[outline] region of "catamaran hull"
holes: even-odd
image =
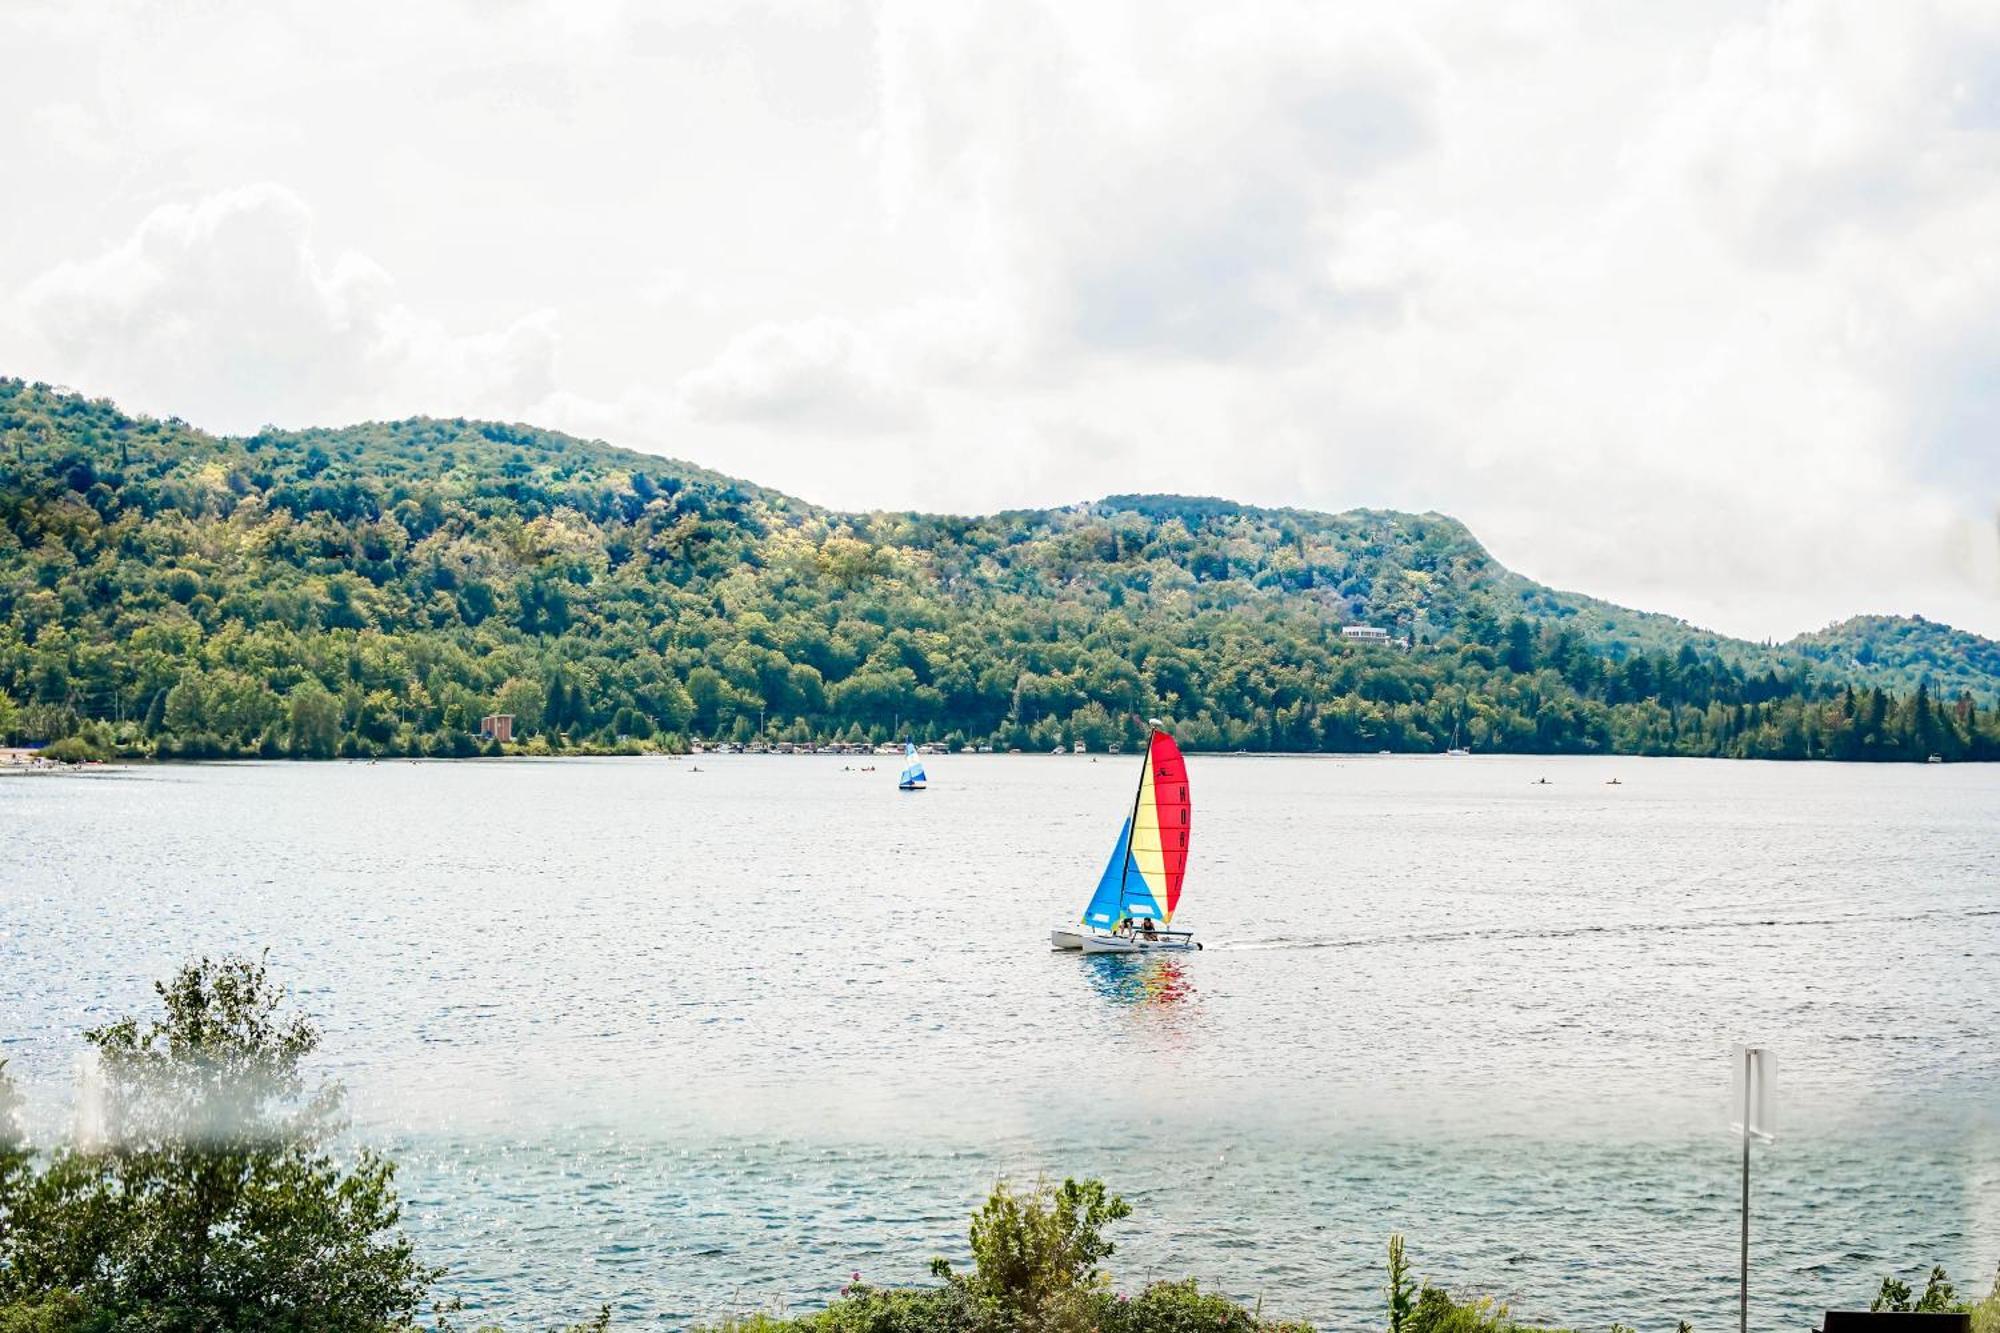
[[[1085,933],[1068,929],[1058,928],[1051,931],[1050,938],[1052,948],[1061,951],[1076,951],[1084,948],[1087,937]]]
[[[1088,936],[1081,941],[1081,950],[1086,954],[1116,954],[1194,951],[1202,948],[1200,943],[1190,938],[1163,938],[1154,940],[1134,939],[1116,936]]]

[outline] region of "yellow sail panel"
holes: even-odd
[[[1165,891],[1165,867],[1155,792],[1155,778],[1150,762],[1141,781],[1131,839],[1131,867],[1144,882],[1153,902],[1152,915],[1161,921],[1168,918],[1167,897]]]

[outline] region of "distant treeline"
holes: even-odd
[[[679,748],[691,739],[904,740],[1022,746],[1137,744],[1145,716],[1164,717],[1189,749],[1425,752],[1458,742],[1482,751],[1903,760],[2000,758],[2000,711],[1967,692],[1886,691],[1866,675],[1539,587],[1500,568],[1456,522],[1434,515],[1273,511],[1174,497],[1121,497],[1093,507],[983,517],[832,513],[698,468],[516,426],[438,419],[226,439],[15,381],[0,380],[0,740],[59,742],[58,754],[175,757],[473,755],[483,714],[511,713],[519,749]],[[1949,678],[1979,681],[1983,670],[1947,635],[1922,639]],[[1340,629],[1363,619],[1409,640],[1409,649],[1346,643]]]

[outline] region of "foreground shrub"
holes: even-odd
[[[1029,1311],[971,1297],[962,1286],[901,1290],[882,1289],[856,1284],[825,1310],[788,1320],[761,1315],[733,1319],[710,1327],[705,1333],[1027,1333],[1031,1331],[1090,1330],[1094,1333],[1312,1333],[1311,1325],[1268,1321],[1221,1295],[1201,1292],[1195,1280],[1153,1283],[1131,1299],[1100,1288],[1070,1292]]]
[[[343,1165],[328,1148],[344,1124],[338,1086],[308,1083],[300,1068],[320,1038],[304,1018],[279,1016],[286,996],[254,961],[236,959],[191,965],[157,988],[164,1014],[146,1024],[130,1017],[88,1033],[103,1083],[92,1137],[58,1149],[37,1170],[14,1129],[12,1088],[0,1093],[0,1300],[9,1330],[126,1329],[158,1333],[342,1333],[411,1327],[440,1270],[421,1265],[401,1232],[391,1162],[367,1152]]]
[[[1102,1181],[1066,1179],[1059,1188],[1043,1183],[1023,1194],[1001,1182],[972,1220],[968,1233],[975,1266],[969,1274],[955,1274],[943,1260],[933,1261],[933,1271],[964,1294],[993,1326],[1028,1331],[1088,1328],[1097,1305],[1091,1298],[1108,1291],[1110,1278],[1098,1265],[1116,1249],[1101,1233],[1104,1226],[1130,1216],[1131,1208],[1122,1198],[1108,1194]]]
[[[1972,1307],[1971,1312],[1973,1319],[1973,1333],[2000,1333],[2000,1275],[1996,1275],[1994,1286],[1988,1297],[1983,1301]]]
[[[858,1283],[848,1287],[827,1309],[790,1320],[760,1314],[731,1319],[708,1327],[707,1333],[977,1333],[990,1325],[981,1322],[964,1293],[953,1287],[918,1289],[885,1289]]]
[[[1971,1314],[1974,1333],[2000,1333],[2000,1273],[1996,1275],[1990,1295],[1977,1303],[1960,1300],[1955,1287],[1942,1266],[1933,1266],[1921,1294],[1913,1294],[1911,1286],[1893,1275],[1884,1278],[1869,1308],[1873,1311],[1924,1313],[1967,1313]]]
[[[1060,1187],[1043,1182],[1024,1192],[1001,1182],[970,1222],[971,1271],[955,1272],[944,1260],[933,1260],[933,1272],[946,1280],[942,1287],[893,1291],[855,1282],[826,1310],[788,1320],[764,1316],[736,1318],[711,1327],[707,1333],[1311,1333],[1309,1325],[1271,1322],[1220,1295],[1202,1292],[1194,1280],[1154,1283],[1132,1298],[1115,1294],[1101,1264],[1116,1248],[1102,1233],[1105,1226],[1130,1215],[1130,1207],[1097,1180],[1065,1180]]]
[[[1562,1333],[1558,1330],[1540,1329],[1514,1322],[1506,1305],[1484,1295],[1462,1300],[1427,1282],[1419,1282],[1407,1260],[1403,1238],[1399,1232],[1390,1236],[1388,1252],[1388,1296],[1390,1333]],[[1623,1325],[1613,1325],[1611,1333],[1633,1333]],[[1684,1322],[1678,1333],[1692,1333]]]
[[[1201,1292],[1194,1278],[1176,1282],[1159,1282],[1147,1287],[1135,1299],[1113,1298],[1101,1301],[1094,1327],[1106,1333],[1312,1333],[1310,1324],[1270,1321],[1219,1294]]]

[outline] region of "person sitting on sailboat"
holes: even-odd
[[[1149,918],[1141,920],[1139,927],[1140,932],[1146,940],[1152,941],[1158,938],[1154,921]]]

